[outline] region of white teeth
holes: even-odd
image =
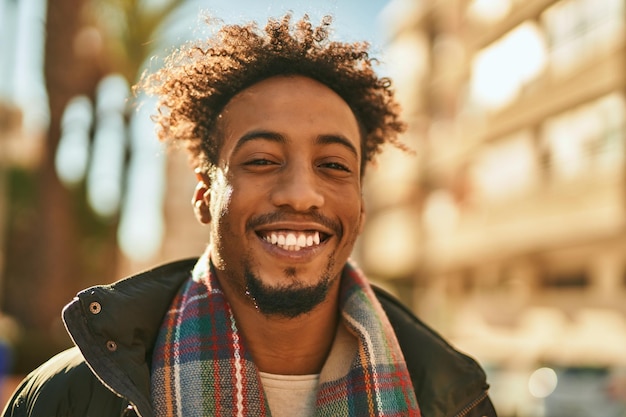
[[[298,251],[304,248],[320,244],[320,236],[319,232],[307,233],[299,232],[301,233],[291,232],[287,233],[281,232],[271,232],[262,239],[270,243],[278,246],[285,250],[294,251]]]

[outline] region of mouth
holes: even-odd
[[[283,230],[269,230],[265,231],[257,231],[257,235],[263,240],[268,243],[284,250],[297,252],[303,249],[311,249],[316,247],[323,243],[330,238],[329,234],[315,230],[307,231]]]

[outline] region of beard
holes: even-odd
[[[331,258],[317,283],[309,285],[296,281],[296,268],[289,268],[284,271],[285,275],[293,280],[290,284],[271,286],[266,284],[253,272],[249,262],[244,262],[244,275],[246,287],[246,294],[254,303],[256,308],[263,314],[267,316],[277,316],[290,319],[298,317],[311,311],[326,299],[332,280],[332,268],[335,261]]]

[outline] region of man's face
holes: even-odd
[[[338,278],[360,231],[363,219],[360,173],[360,131],[355,117],[348,105],[334,92],[323,84],[303,76],[276,76],[258,83],[240,92],[225,106],[218,123],[223,139],[218,166],[210,178],[210,196],[207,200],[211,215],[212,258],[222,285],[233,289],[237,296],[248,297],[262,313],[293,317],[308,312],[324,299],[329,288],[338,284]]]

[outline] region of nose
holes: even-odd
[[[273,204],[278,207],[290,206],[294,211],[303,212],[322,207],[324,203],[324,198],[319,180],[316,176],[313,168],[301,165],[292,167],[283,171],[279,176],[276,183],[272,189],[270,197]]]

